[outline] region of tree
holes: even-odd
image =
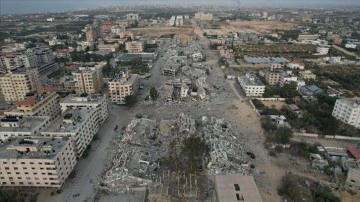
[[[152,100],[154,101],[158,98],[159,94],[157,90],[155,90],[157,89],[153,87],[150,89],[150,93],[149,93]]]
[[[203,162],[206,157],[209,157],[210,150],[210,146],[204,140],[199,137],[195,137],[191,136],[183,140],[182,148],[181,152],[183,159],[184,157],[188,168],[191,170],[189,171],[194,171],[201,166],[198,165]]]
[[[137,101],[136,96],[134,95],[127,95],[129,96],[125,96],[125,105],[129,107],[131,107],[135,105]]]
[[[206,37],[207,35],[206,31],[205,33],[204,31],[203,36]]]
[[[90,48],[88,45],[85,49],[85,52],[87,52],[91,49]]]
[[[274,133],[270,134],[269,139],[271,141],[279,143],[284,144],[288,143],[290,139],[291,138],[293,133],[291,129],[287,127],[278,127],[276,131]]]
[[[332,194],[332,192],[331,188],[325,185],[319,185],[317,189],[313,192],[314,200],[316,202],[338,202],[340,201],[339,198],[338,198]]]

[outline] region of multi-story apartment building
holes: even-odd
[[[283,70],[284,69],[284,65],[279,63],[271,63],[270,66],[270,70],[272,71],[279,70]]]
[[[318,55],[327,55],[329,51],[329,47],[325,47],[319,46],[321,47],[317,47],[316,51]]]
[[[311,34],[300,34],[298,37],[298,41],[309,40],[316,40],[320,37],[319,36],[318,34],[309,35]]]
[[[299,73],[301,77],[305,80],[314,79],[316,79],[316,75],[309,70],[304,70],[306,71],[300,71]]]
[[[29,52],[34,51],[37,57],[37,61],[39,65],[54,62],[55,57],[51,49],[42,49],[38,48],[33,50],[29,50],[26,52]]]
[[[337,99],[333,109],[332,116],[342,121],[343,122],[353,126],[357,128],[360,128],[360,99]]]
[[[126,14],[126,19],[129,20],[139,20],[139,14],[129,13],[130,14]]]
[[[265,85],[257,78],[249,73],[245,73],[247,74],[243,76],[239,76],[237,80],[245,93],[246,96],[255,96],[257,97],[262,96],[265,90]]]
[[[76,71],[72,72],[75,84],[75,90],[77,94],[86,93],[93,94],[98,93],[100,92],[103,85],[103,80],[102,69],[105,64],[106,63],[100,63],[96,64],[92,64],[87,66],[81,67]]]
[[[116,36],[120,36],[121,32],[127,31],[126,30],[124,26],[114,26],[112,27],[111,28],[111,33],[112,33]]]
[[[130,42],[125,42],[125,48],[128,52],[132,53],[136,53],[143,52],[144,48],[144,46],[143,42],[137,41],[132,41]]]
[[[4,75],[3,74],[0,78],[0,86],[5,99],[5,101],[19,101],[25,99],[27,93],[32,92],[30,91],[35,91],[40,84],[38,72],[38,70],[36,69],[17,68]]]
[[[27,52],[23,53],[13,53],[3,54],[1,57],[2,64],[7,67],[8,70],[13,69],[19,67],[27,67],[25,68],[36,67],[38,64],[38,62],[36,54],[33,52]]]
[[[43,116],[45,117],[35,116],[12,116],[8,115],[6,116],[0,116],[0,142],[4,142],[5,140],[9,138],[22,137],[26,137],[39,135],[41,130],[45,128],[49,123],[49,117]]]
[[[76,163],[76,159],[72,143],[68,137],[62,138],[17,138],[11,141],[6,141],[0,145],[0,182],[1,186],[15,186],[38,187],[47,187],[60,188],[73,169]]]
[[[133,40],[134,40],[134,36],[133,32],[129,31],[123,31],[125,32],[120,32],[120,38],[124,38],[129,37]]]
[[[97,40],[99,33],[97,32],[99,32],[97,28],[91,27],[87,29],[86,34],[86,41],[89,42],[95,42]]]
[[[198,12],[199,13],[195,13],[195,19],[198,20],[211,21],[213,19],[213,15],[212,13],[208,13]]]
[[[266,71],[265,76],[266,82],[270,85],[275,85],[279,83],[281,79],[282,71]]]
[[[108,110],[106,98],[105,96],[98,94],[93,95],[95,94],[90,95],[88,94],[84,94],[78,95],[70,94],[61,101],[60,104],[62,112],[64,112],[68,109],[83,108],[96,109],[98,114],[99,119],[99,124],[101,124],[105,121],[108,116]]]
[[[27,116],[49,116],[50,120],[54,120],[60,113],[60,107],[58,102],[59,96],[53,89],[52,87],[48,87],[46,88],[38,88],[38,90],[36,94],[35,93],[26,97],[24,100],[19,101],[15,103],[16,109],[6,112],[5,113],[6,115]]]
[[[98,114],[96,109],[78,108],[80,109],[68,109],[65,111],[45,129],[41,132],[41,136],[48,137],[70,137],[75,148],[74,149],[77,157],[80,157],[83,153],[85,149],[89,144],[94,136],[100,128],[99,119],[101,119],[100,114]]]
[[[135,94],[138,88],[139,83],[138,78],[139,76],[136,74],[132,74],[129,76],[125,75],[121,77],[117,78],[112,79],[114,80],[109,81],[108,85],[109,87],[110,101],[119,104],[125,104],[125,98],[126,96]]]

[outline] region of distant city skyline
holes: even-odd
[[[0,0],[0,14],[18,14],[27,13],[50,12],[57,12],[102,7],[128,5],[160,5],[158,4],[167,5],[217,5],[228,6],[255,7],[308,7],[312,8],[317,7],[321,8],[322,7],[326,8],[333,7],[360,6],[360,0],[341,0],[343,1],[335,0],[184,0],[180,1],[174,0],[133,0],[131,1],[125,0],[64,0],[60,1],[52,0]]]

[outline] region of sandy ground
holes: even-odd
[[[232,21],[222,25],[221,26],[222,31],[226,33],[233,31],[240,32],[249,32],[262,33],[277,29],[280,30],[289,30],[293,29],[294,25],[294,24],[290,23],[286,23],[275,21],[257,21],[253,20],[255,21]]]
[[[280,110],[282,107],[286,105],[286,103],[282,101],[261,101],[264,105],[270,108],[273,106],[275,106],[276,109]]]

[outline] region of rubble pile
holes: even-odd
[[[210,158],[206,170],[210,174],[240,173],[247,175],[251,172],[249,167],[244,147],[244,142],[230,123],[223,119],[205,116],[198,120],[193,119],[185,114],[180,114],[177,119],[169,120],[162,120],[158,122],[149,119],[141,118],[134,118],[123,132],[122,138],[118,138],[113,144],[115,152],[114,157],[103,174],[103,179],[101,183],[101,189],[113,192],[124,192],[132,188],[142,186],[164,187],[160,180],[164,180],[164,171],[161,167],[160,163],[161,159],[166,157],[171,146],[170,142],[175,142],[179,147],[184,138],[191,136],[197,136],[204,139],[210,145]],[[184,181],[191,180],[191,176],[183,177]],[[183,189],[177,188],[178,192]],[[162,193],[168,192],[163,190]]]

